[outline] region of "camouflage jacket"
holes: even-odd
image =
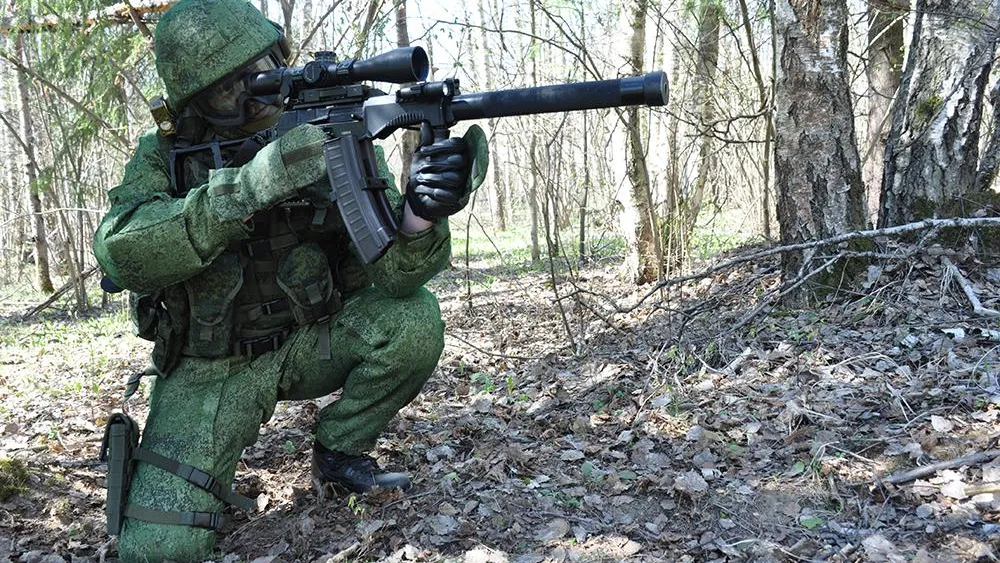
[[[290,328],[325,319],[339,310],[341,297],[371,285],[391,296],[408,296],[446,266],[451,254],[448,221],[441,220],[428,230],[415,234],[397,233],[397,241],[380,260],[365,266],[354,251],[336,207],[327,201],[293,201],[256,214],[249,220],[221,220],[210,210],[206,184],[210,159],[190,159],[183,172],[191,189],[180,198],[170,193],[167,163],[174,142],[151,131],[141,137],[135,154],[126,167],[123,182],[109,191],[111,208],[94,235],[94,253],[108,278],[134,293],[134,317],[139,335],[155,341],[154,363],[165,375],[182,355],[217,357],[253,353],[254,347],[241,347],[241,342],[276,341],[276,335],[286,334]],[[380,167],[392,186],[387,195],[399,217],[403,201],[381,156]]]

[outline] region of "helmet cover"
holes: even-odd
[[[166,86],[167,95],[173,106],[179,110],[189,102],[194,95],[236,70],[257,59],[280,40],[280,31],[246,0],[181,0],[164,14],[155,31],[155,54],[157,71]]]

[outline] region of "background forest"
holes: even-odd
[[[264,14],[283,25],[299,65],[320,49],[359,59],[410,43],[428,49],[435,79],[458,77],[464,93],[611,78],[664,69],[670,78],[670,105],[481,121],[491,139],[492,169],[467,210],[452,219],[453,266],[432,282],[448,324],[448,344],[438,372],[422,396],[402,413],[379,454],[394,464],[417,469],[420,493],[407,497],[323,498],[308,483],[309,424],[320,400],[283,405],[243,457],[236,488],[262,497],[262,514],[238,517],[222,541],[220,560],[691,561],[996,561],[1000,548],[999,448],[1000,366],[997,168],[1000,162],[1000,82],[993,68],[1000,36],[1000,0],[691,0],[561,1],[254,0]],[[0,561],[104,560],[116,554],[102,527],[103,467],[96,459],[103,423],[119,402],[125,379],[143,368],[147,346],[132,337],[122,297],[101,293],[89,242],[139,135],[153,126],[146,103],[162,90],[153,66],[151,29],[173,1],[3,0],[0,42]],[[383,143],[396,170],[414,145],[407,134]],[[143,417],[142,399],[129,407]]]

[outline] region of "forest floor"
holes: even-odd
[[[218,562],[449,561],[461,562],[630,561],[996,561],[1000,552],[1000,495],[988,491],[999,482],[1000,321],[973,314],[966,295],[940,259],[946,255],[973,284],[985,307],[1000,308],[1000,271],[967,255],[931,247],[867,272],[855,290],[833,290],[823,301],[797,311],[759,306],[758,297],[777,286],[777,260],[763,260],[648,296],[619,280],[612,266],[597,264],[575,273],[575,287],[564,273],[558,286],[567,321],[563,321],[547,270],[512,272],[509,268],[459,263],[433,281],[448,326],[446,349],[432,381],[389,427],[376,453],[382,464],[410,470],[416,479],[412,492],[354,496],[319,494],[308,476],[314,414],[326,401],[283,402],[239,464],[235,488],[245,494],[260,494],[261,514],[237,515],[220,536]],[[73,317],[50,310],[26,322],[17,319],[32,304],[8,302],[0,320],[0,457],[9,495],[0,501],[0,562],[115,561],[117,550],[104,531],[104,466],[97,461],[104,422],[120,401],[125,379],[145,366],[146,344],[131,335],[124,312],[114,310]],[[131,405],[132,415],[144,419],[145,385]],[[11,484],[10,470],[21,463],[28,469],[24,482]],[[926,471],[888,484],[887,478],[920,467]]]

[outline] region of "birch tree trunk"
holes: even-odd
[[[662,275],[663,257],[648,171],[642,134],[643,122],[639,108],[630,108],[622,111],[627,137],[627,156],[626,173],[630,187],[628,201],[624,201],[623,226],[626,239],[629,243],[629,256],[626,260],[627,275],[634,283],[643,284],[655,281]],[[644,65],[644,58],[647,0],[637,0],[626,6],[631,35],[626,59],[625,72],[633,76],[641,73]]]
[[[719,87],[715,79],[718,67],[720,20],[723,6],[716,0],[701,0],[698,12],[698,31],[697,52],[695,58],[695,76],[693,96],[694,109],[699,118],[699,128],[700,132],[697,173],[692,190],[684,200],[680,210],[680,235],[671,249],[671,264],[681,265],[686,258],[690,245],[690,239],[704,200],[705,193],[715,166],[712,130],[716,116],[715,99]],[[678,253],[674,259],[673,252]]]
[[[16,72],[17,87],[19,96],[21,119],[21,135],[24,142],[25,161],[26,195],[34,229],[34,260],[36,269],[35,282],[37,289],[45,293],[52,293],[54,289],[50,274],[49,249],[41,200],[38,173],[39,169],[34,150],[35,140],[31,112],[28,79],[25,72],[19,68]],[[16,40],[16,51],[15,55],[23,66],[28,67],[24,46],[24,33],[18,33]]]
[[[404,130],[401,136],[401,143],[400,152],[401,162],[399,178],[399,184],[400,190],[406,190],[408,183],[413,154],[419,143],[419,133],[411,130]],[[397,34],[397,47],[410,47],[410,42],[407,24],[407,15],[406,0],[396,0],[395,7],[395,15]]]
[[[897,0],[890,0],[883,2],[872,2],[869,6],[868,52],[869,58],[866,70],[868,81],[868,121],[866,157],[863,164],[863,173],[867,194],[867,213],[876,223],[884,168],[883,158],[889,131],[888,120],[893,99],[900,84],[903,60],[904,36],[904,21],[909,2]]]
[[[507,201],[504,182],[501,177],[501,166],[497,165],[491,165],[490,170],[493,180],[488,192],[493,226],[497,231],[505,231],[507,227]],[[478,0],[478,15],[481,26],[480,32],[482,71],[485,75],[485,89],[494,90],[496,86],[494,76],[495,66],[491,61],[488,38],[486,30],[487,21],[485,9],[484,0]],[[491,118],[486,121],[485,133],[488,139],[492,139],[496,130],[497,119]]]
[[[829,237],[864,225],[864,193],[854,127],[852,104],[847,80],[846,55],[848,40],[846,0],[827,2],[820,0],[778,0],[775,5],[779,63],[777,74],[775,126],[776,134],[776,180],[779,194],[778,211],[782,245]],[[783,259],[783,271],[787,279],[796,276],[805,261],[801,253],[786,253]]]
[[[984,98],[998,36],[997,25],[1000,20],[1000,0],[917,0],[914,32],[901,83],[899,97],[892,116],[892,126],[886,149],[882,199],[879,226],[890,226],[925,218],[956,216],[975,210],[966,208],[964,198],[976,191],[979,162],[978,153]]]
[[[538,235],[538,216],[539,212],[538,195],[538,173],[533,166],[528,197],[530,220],[531,259],[533,263],[540,259],[540,249]],[[531,83],[533,87],[538,86],[537,73],[537,61],[538,51],[536,47],[536,0],[530,0],[530,28],[532,40],[531,45]],[[529,162],[534,159],[537,146],[537,134],[533,126],[531,136]]]

